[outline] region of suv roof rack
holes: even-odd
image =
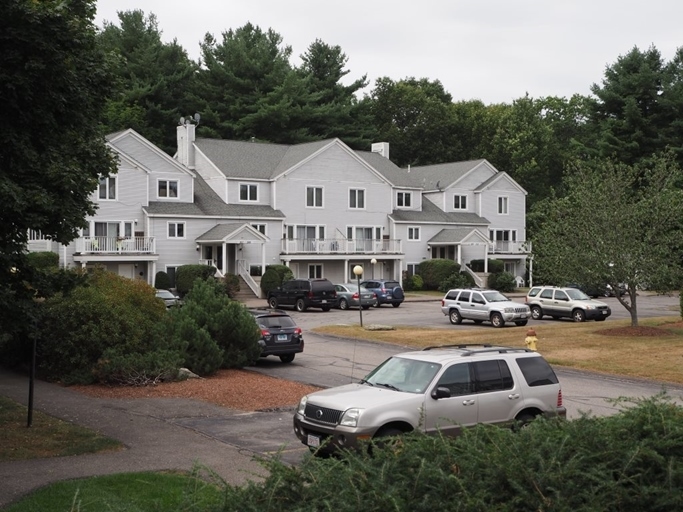
[[[478,347],[489,348],[494,346],[490,344],[450,344],[448,345],[429,346],[422,349],[426,351],[434,349],[455,348],[460,349],[465,349],[471,347]]]
[[[480,350],[472,350],[466,351],[461,355],[466,356],[476,355],[487,352],[496,352],[501,354],[515,352],[534,352],[531,350],[526,348],[504,347],[499,347],[495,348],[487,348]]]

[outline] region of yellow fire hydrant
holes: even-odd
[[[528,349],[532,350],[533,351],[537,351],[537,338],[535,330],[533,328],[529,328],[526,334],[525,343]]]

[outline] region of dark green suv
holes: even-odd
[[[326,279],[293,279],[283,283],[282,286],[270,291],[267,298],[268,304],[273,309],[281,307],[294,307],[297,311],[301,312],[305,311],[309,308],[319,308],[326,312],[337,305],[337,299],[335,285],[330,281]]]

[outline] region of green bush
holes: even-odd
[[[432,259],[421,262],[418,266],[417,274],[421,276],[423,280],[423,288],[427,290],[438,290],[441,284],[452,275],[460,271],[460,265],[453,260],[441,259]]]
[[[289,266],[278,264],[276,265],[267,265],[265,269],[266,271],[272,269],[277,272],[279,279],[278,287],[284,282],[293,279],[293,274]]]
[[[226,273],[222,281],[226,294],[232,299],[234,299],[240,290],[240,283],[239,278],[237,275],[230,273]]]
[[[403,278],[403,287],[405,291],[414,291],[421,290],[423,286],[423,281],[422,277],[417,274],[407,276]]]
[[[163,271],[156,272],[154,285],[156,289],[160,289],[169,290],[171,287],[171,281],[169,275]]]
[[[127,352],[123,349],[117,347],[106,349],[94,368],[94,374],[99,382],[116,385],[137,386],[155,385],[161,382],[175,380],[179,369],[183,363],[183,356],[179,350],[161,349],[143,352]]]
[[[489,259],[488,262],[487,273],[498,273],[504,271],[504,263],[502,260],[494,259]],[[485,273],[484,259],[477,259],[475,260],[471,260],[468,265],[473,272],[480,273]]]
[[[683,510],[683,408],[656,397],[641,401],[613,416],[597,418],[586,416],[570,421],[537,420],[520,432],[493,426],[480,426],[465,430],[460,437],[450,438],[416,433],[404,436],[400,445],[374,450],[372,457],[355,453],[344,453],[341,460],[306,457],[301,465],[290,465],[275,459],[263,459],[267,477],[238,487],[226,485],[224,511],[283,512],[310,510],[380,510],[427,512],[444,510],[485,512],[492,511],[519,512],[537,511],[578,512],[651,512]]]
[[[469,288],[475,285],[474,279],[469,273],[465,272],[459,272],[453,274],[443,281],[439,287],[438,290],[444,293],[451,289],[458,288]]]
[[[171,320],[174,324],[172,329],[174,338],[179,342],[183,341],[187,344],[184,353],[183,366],[200,376],[206,376],[214,373],[222,366],[224,352],[217,345],[206,328],[199,327],[191,315],[179,313],[183,310],[188,311],[186,308],[192,309],[196,305],[191,303],[186,305],[180,310],[175,310]]]
[[[263,296],[267,297],[269,292],[275,289],[280,286],[282,281],[280,276],[276,270],[271,268],[267,268],[262,277],[260,282],[260,286],[263,293]]]
[[[512,292],[516,289],[516,284],[514,276],[510,273],[506,272],[501,272],[497,273],[489,274],[488,281],[488,287],[502,292]]]
[[[179,295],[183,297],[188,293],[197,279],[206,280],[213,278],[217,270],[216,267],[205,265],[198,264],[194,265],[185,265],[181,266],[176,269],[176,289]]]
[[[176,337],[183,338],[188,335],[178,331],[182,329],[189,329],[186,318],[192,322],[197,330],[206,331],[223,355],[220,366],[226,368],[236,368],[249,365],[259,358],[261,350],[258,341],[260,333],[253,317],[241,303],[231,300],[222,292],[220,283],[197,279],[185,298],[183,307],[174,311],[172,328]],[[215,350],[208,348],[204,339],[198,338],[203,347],[192,348],[203,353],[215,354]],[[197,373],[197,368],[192,368],[189,362],[188,367]],[[206,370],[199,369],[200,374]]]
[[[77,287],[69,295],[59,294],[46,300],[41,307],[41,337],[37,340],[38,356],[37,367],[42,376],[68,383],[89,383],[98,380],[95,366],[107,349],[116,348],[119,354],[144,353],[151,347],[164,348],[164,340],[159,328],[167,313],[164,303],[156,298],[154,289],[142,280],[131,280],[103,270],[97,270],[87,278],[86,286]]]
[[[59,256],[57,253],[48,251],[43,251],[41,252],[30,252],[26,255],[28,263],[33,267],[37,269],[57,269],[59,265]]]

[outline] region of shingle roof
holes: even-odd
[[[198,241],[218,241],[224,239],[238,229],[245,225],[242,223],[233,223],[229,224],[220,224],[213,227],[195,239]]]
[[[197,147],[226,177],[235,178],[272,179],[303,160],[325,146],[330,144],[333,140],[325,140],[291,146],[278,144],[227,140],[198,138],[195,142]]]
[[[433,203],[427,199],[423,197],[422,206],[422,211],[410,210],[394,210],[390,216],[394,221],[401,222],[409,222],[452,223],[474,225],[489,225],[488,220],[474,213],[468,212],[445,212],[440,209]]]
[[[452,244],[462,243],[472,232],[476,228],[455,228],[451,229],[443,229],[429,240],[426,242],[433,244],[441,243]]]
[[[355,153],[383,176],[391,184],[398,187],[421,188],[421,184],[418,184],[407,170],[402,169],[386,158],[376,153],[365,151],[356,151]]]
[[[151,215],[198,216],[207,216],[250,218],[284,218],[284,213],[267,205],[225,204],[198,173],[194,183],[194,203],[160,202],[150,202],[146,210]]]
[[[455,162],[425,166],[412,167],[410,171],[411,178],[423,188],[427,190],[445,189],[453,184],[474,168],[486,161],[483,158],[478,160],[474,160],[459,162]]]

